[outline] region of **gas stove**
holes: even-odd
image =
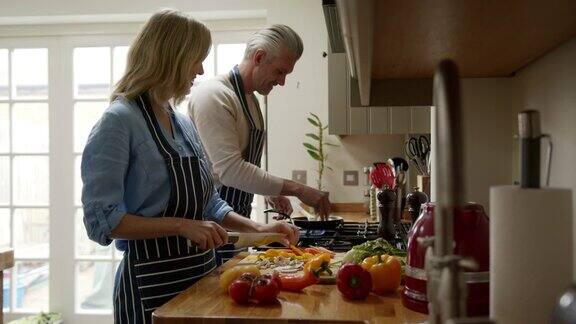
[[[326,248],[335,252],[346,252],[356,245],[362,244],[367,241],[374,240],[379,237],[377,232],[378,228],[378,222],[345,222],[339,227],[331,230],[325,229],[306,230],[304,229],[300,230],[300,239],[297,246],[301,247],[318,246]],[[396,226],[398,236],[395,241],[390,243],[401,249],[406,249],[407,239],[407,234],[410,224],[401,223]]]

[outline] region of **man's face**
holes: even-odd
[[[268,95],[275,85],[283,86],[285,83],[286,76],[292,72],[296,61],[296,59],[290,50],[282,46],[276,57],[268,57],[267,53],[261,50],[259,50],[255,53],[254,58],[256,65],[253,74],[253,78],[254,90],[263,95]]]

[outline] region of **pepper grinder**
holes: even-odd
[[[406,202],[408,206],[408,212],[411,219],[413,225],[419,216],[420,212],[421,205],[428,202],[428,197],[423,191],[419,191],[419,187],[415,186],[410,193],[406,196]]]
[[[380,212],[380,218],[378,228],[378,236],[383,238],[391,243],[395,239],[394,220],[396,208],[395,207],[397,196],[394,190],[392,190],[386,185],[384,185],[384,188],[378,191],[377,197],[378,203],[378,208]]]

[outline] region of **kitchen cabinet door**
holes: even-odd
[[[348,114],[350,128],[348,134],[353,135],[365,134],[369,133],[368,120],[369,119],[368,112],[369,107],[350,107],[349,110],[349,116]]]
[[[369,107],[369,134],[389,134],[390,130],[389,123],[390,120],[388,107]]]
[[[430,107],[424,106],[419,107],[410,107],[411,113],[411,133],[415,134],[430,133],[431,111]]]
[[[348,133],[348,129],[347,125],[348,119],[348,96],[347,85],[349,77],[346,66],[347,62],[345,53],[336,53],[328,55],[328,66],[329,76],[328,78],[329,94],[328,102],[329,106],[329,112],[328,116],[329,128],[328,127],[329,134],[336,135],[343,135]]]
[[[390,117],[390,134],[406,134],[410,133],[411,127],[411,107],[389,107]]]

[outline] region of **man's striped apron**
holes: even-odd
[[[250,112],[248,103],[245,96],[244,89],[238,66],[235,66],[230,73],[230,79],[236,94],[242,106],[244,114],[249,124],[250,132],[248,145],[246,149],[243,153],[244,160],[259,167],[260,167],[264,143],[266,136],[265,130],[257,128],[257,123]],[[249,217],[252,209],[251,204],[253,200],[254,194],[246,192],[236,188],[224,186],[219,187],[220,197],[226,201],[234,210],[237,213],[245,217]],[[233,245],[227,244],[217,249],[216,254],[217,264],[220,265],[244,249],[235,249]],[[259,120],[263,120],[261,113]],[[257,104],[255,97],[253,102]]]
[[[189,247],[185,238],[178,235],[153,239],[133,240],[123,241],[126,248],[122,262],[116,274],[116,285],[114,291],[114,323],[151,323],[151,314],[157,308],[210,272],[216,267],[214,250],[199,251],[194,247]],[[156,217],[178,217],[198,220],[202,220],[203,210],[211,195],[213,184],[208,166],[198,158],[202,154],[195,150],[195,156],[182,156],[172,147],[164,136],[150,104],[147,95],[141,95],[136,100],[159,151],[165,160],[171,185],[171,191],[168,203],[162,214]]]

